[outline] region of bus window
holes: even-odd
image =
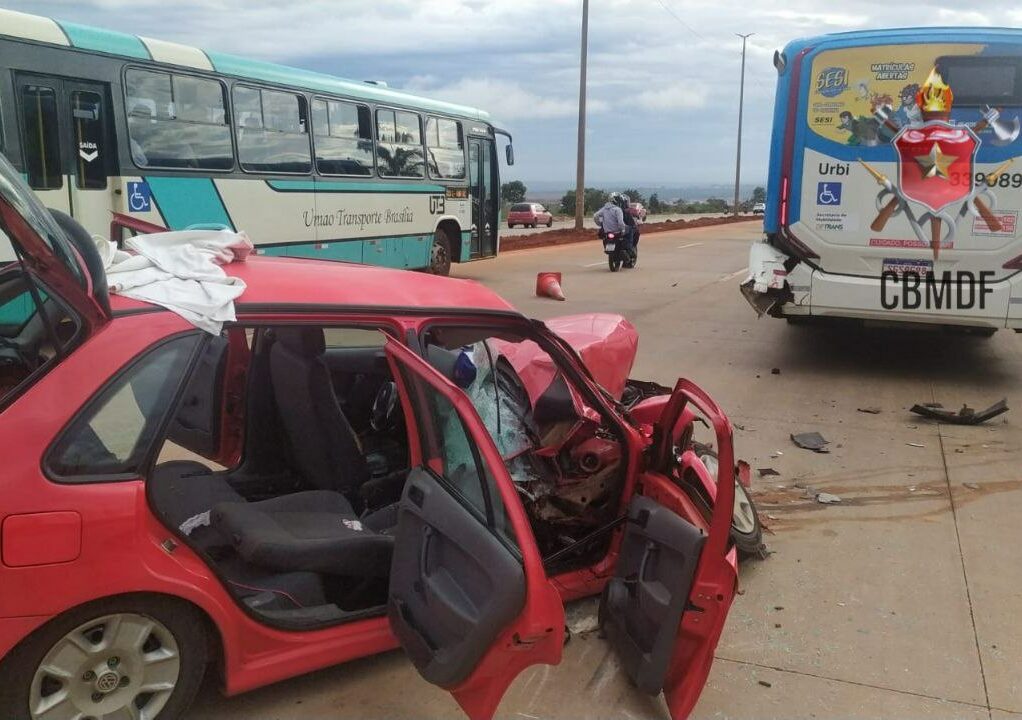
[[[233,93],[240,163],[245,171],[275,173],[307,173],[311,171],[311,153],[309,145],[307,111],[305,97],[291,93],[236,86]]]
[[[82,189],[103,189],[107,188],[106,159],[102,112],[102,97],[95,92],[76,91],[71,94],[71,106],[75,145],[78,149],[77,160],[76,186]]]
[[[61,170],[56,92],[52,88],[35,85],[27,85],[22,88],[22,102],[25,166],[30,187],[36,190],[60,189],[63,184],[63,175]]]
[[[946,83],[954,89],[954,105],[958,107],[984,107],[988,105],[995,107],[1018,106],[1022,103],[1022,66],[1018,57],[989,56],[945,56],[938,59],[936,64]]]
[[[465,159],[462,127],[460,123],[452,120],[429,117],[426,122],[426,142],[430,177],[441,179],[465,179]]]
[[[424,177],[423,151],[419,116],[416,113],[377,109],[377,156],[379,172],[382,177]]]
[[[317,169],[323,175],[346,175],[371,176],[373,171],[373,160],[371,114],[367,106],[333,101],[315,100],[313,104],[314,136]]]
[[[231,170],[234,164],[223,87],[218,81],[190,76],[132,69],[126,72],[126,100],[131,154],[136,165],[143,168],[179,168],[213,170]]]

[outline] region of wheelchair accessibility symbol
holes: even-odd
[[[832,206],[841,204],[842,184],[838,182],[827,182],[823,183],[818,183],[817,204],[820,205]]]
[[[151,201],[151,191],[147,182],[127,182],[127,198],[129,211],[134,212],[150,212],[152,208]]]

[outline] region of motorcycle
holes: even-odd
[[[600,228],[598,234],[603,243],[604,251],[607,255],[610,272],[616,272],[622,267],[627,269],[634,268],[637,261],[637,251],[634,247],[630,248],[622,233],[614,232],[605,232]]]

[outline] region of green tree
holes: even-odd
[[[703,208],[698,212],[711,212],[715,213],[720,212],[720,213],[727,212],[729,206],[725,200],[717,198],[708,198],[705,202],[701,204]]]
[[[504,202],[512,204],[522,202],[526,199],[527,187],[523,182],[516,180],[502,184],[501,189],[501,198]]]
[[[758,186],[754,188],[752,195],[752,203],[762,202],[766,202],[766,190],[762,186]]]
[[[606,191],[596,188],[585,188],[584,193],[584,206],[583,210],[584,214],[589,214],[593,213],[607,201],[609,195]],[[569,190],[562,198],[560,202],[562,215],[575,216],[576,198],[575,190]]]
[[[650,214],[659,214],[664,212],[667,206],[659,199],[658,194],[655,192],[650,195],[647,206],[647,209]]]

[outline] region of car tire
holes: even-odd
[[[24,720],[40,717],[32,708],[58,693],[65,693],[67,697],[58,704],[68,703],[84,718],[107,716],[133,704],[147,716],[163,720],[177,720],[185,716],[201,685],[210,657],[210,646],[205,619],[193,606],[175,599],[140,596],[126,596],[92,602],[66,612],[44,625],[15,648],[0,666],[0,718]],[[58,654],[64,643],[73,643],[80,649],[82,643],[95,645],[96,649],[78,650],[82,658]],[[125,637],[137,637],[139,632],[148,633],[140,646],[130,643],[120,644],[118,630]],[[144,692],[143,686],[158,683],[171,686],[170,691]],[[57,675],[42,670],[55,664],[68,674],[68,679],[57,679]],[[177,665],[172,671],[168,669],[176,654]],[[117,630],[110,630],[115,621]]]
[[[438,228],[435,234],[433,243],[431,248],[430,263],[428,270],[431,274],[443,276],[449,276],[452,262],[451,257],[451,242],[447,231],[443,228]]]
[[[741,557],[765,557],[766,550],[763,541],[763,529],[755,503],[745,488],[738,480],[736,472],[735,483],[735,507],[733,511],[730,536]],[[692,449],[713,475],[716,471],[717,452],[704,443],[692,442]]]
[[[552,217],[546,224],[547,229],[552,227]]]
[[[514,224],[510,223],[509,222],[507,226],[509,229],[513,229],[515,227]]]

